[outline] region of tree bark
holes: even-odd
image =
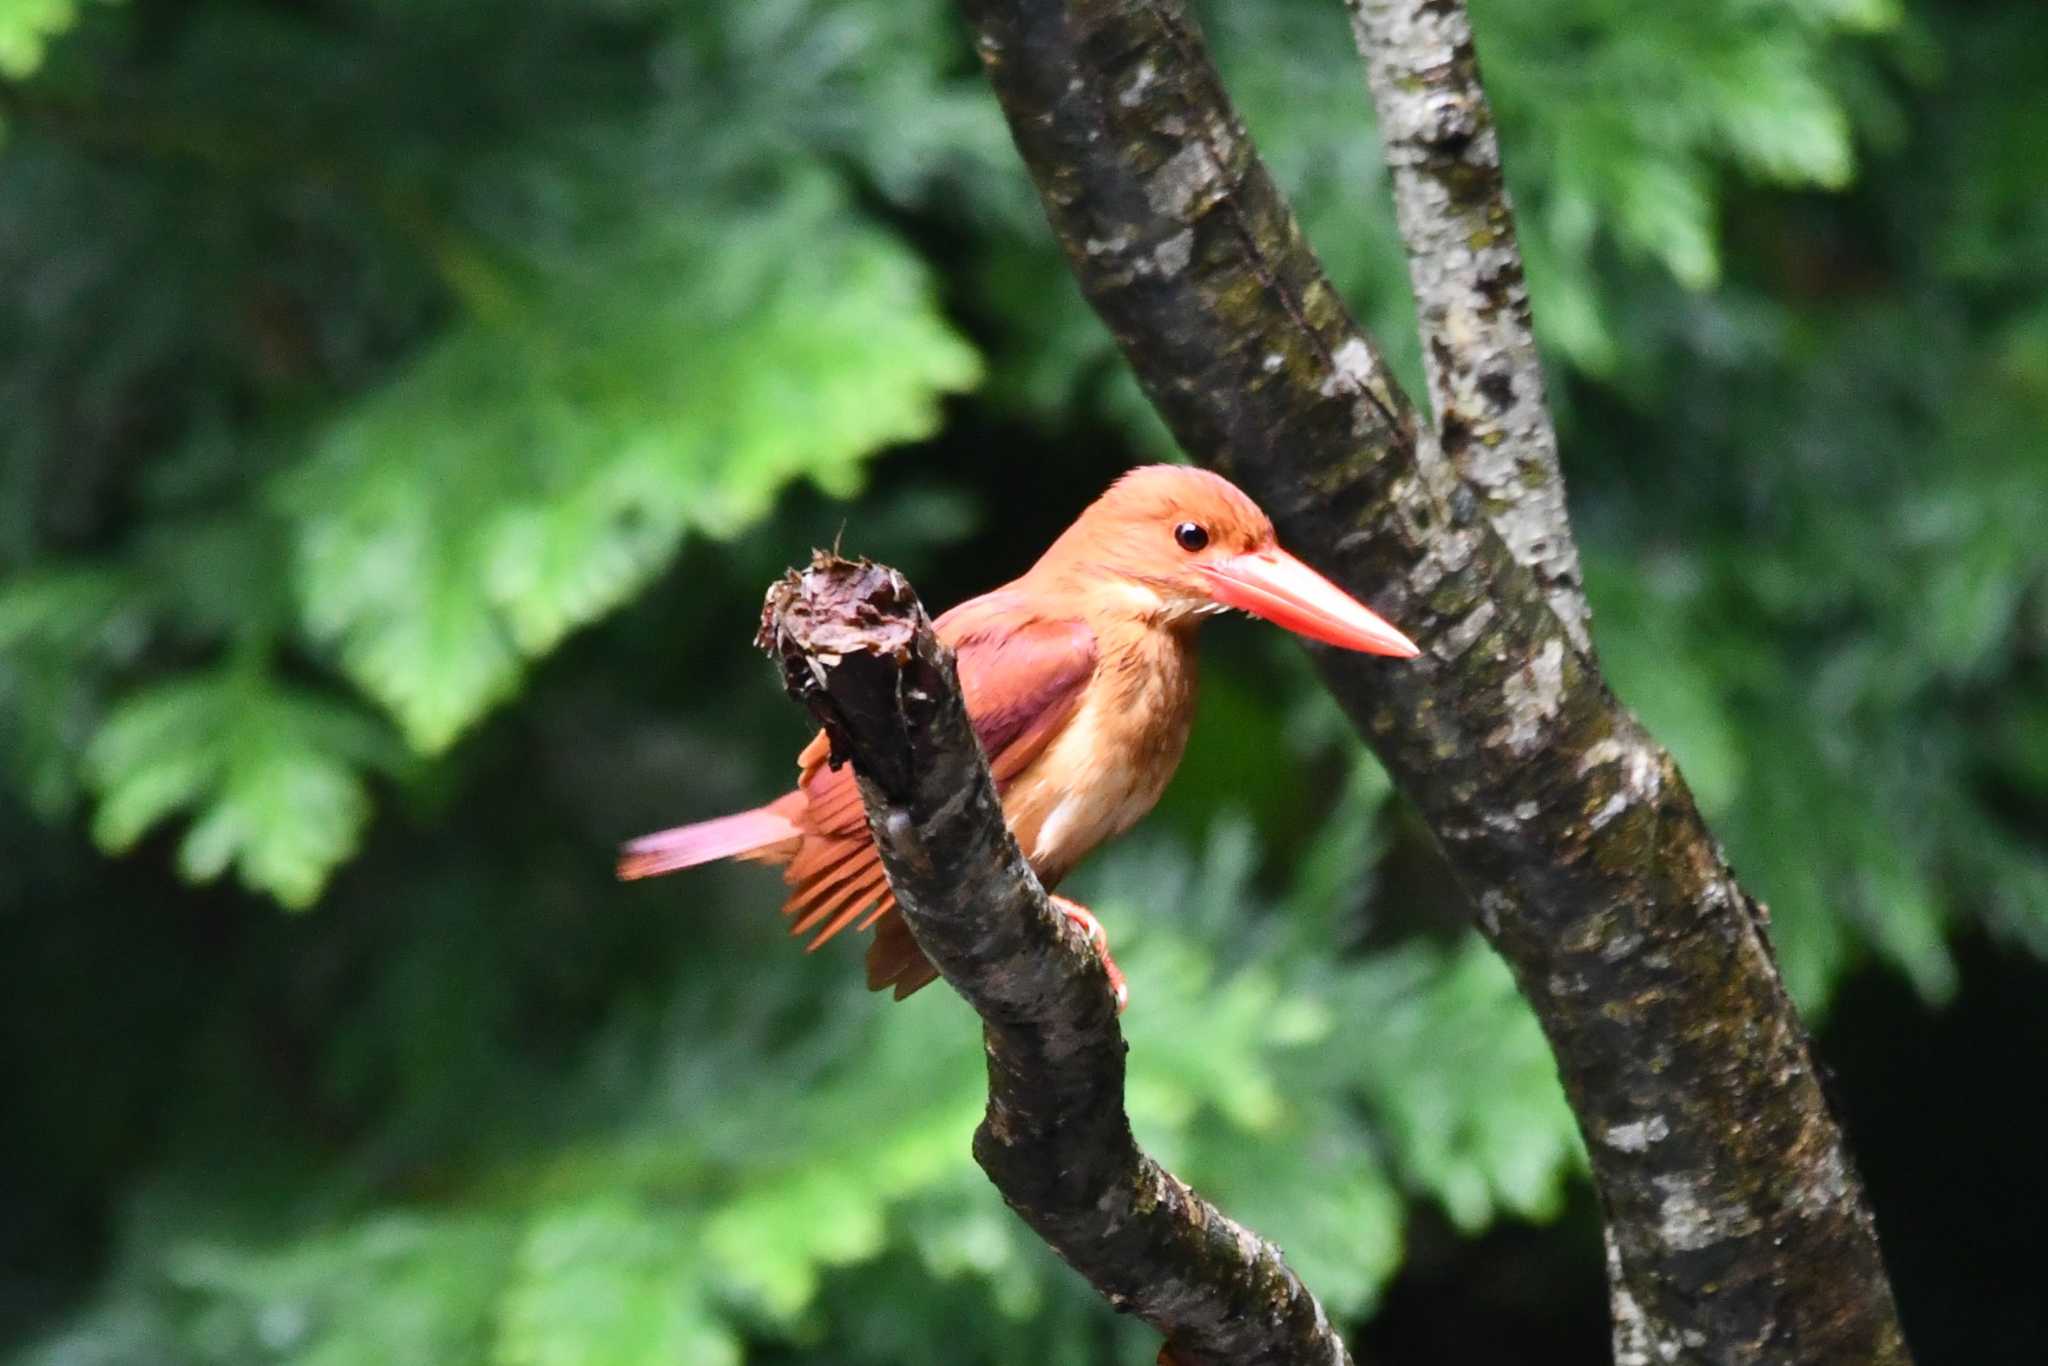
[[[1626,1361],[1900,1363],[1908,1360],[1867,1206],[1766,938],[1764,909],[1735,880],[1673,762],[1608,691],[1589,648],[1552,604],[1562,578],[1538,579],[1488,520],[1500,514],[1421,435],[1411,406],[1328,282],[1234,113],[1197,30],[1179,0],[959,0],[1012,131],[1076,277],[1184,448],[1258,498],[1290,547],[1379,608],[1424,646],[1424,657],[1393,670],[1318,649],[1319,672],[1425,820],[1545,1029],[1585,1140],[1614,1251],[1613,1297]],[[1474,385],[1506,443],[1527,435]]]
[[[983,1019],[990,1102],[973,1144],[977,1160],[1012,1209],[1119,1310],[1137,1315],[1167,1336],[1160,1360],[1179,1366],[1348,1366],[1350,1357],[1321,1307],[1270,1242],[1226,1217],[1136,1146],[1124,1107],[1125,1046],[1102,961],[1064,916],[1055,911],[1012,837],[959,692],[951,653],[939,642],[909,585],[893,570],[820,552],[803,575],[792,574],[769,591],[759,643],[782,667],[787,687],[828,732],[834,763],[853,762],[872,833],[900,910],[922,950]]]
[[[1573,646],[1589,649],[1586,606],[1542,371],[1532,328],[1523,263],[1503,174],[1497,130],[1479,75],[1469,20],[1460,0],[1347,0],[1377,114],[1418,311],[1429,395],[1440,449],[1481,502],[1482,510],[1512,556],[1534,572]]]

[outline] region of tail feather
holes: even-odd
[[[783,809],[783,801],[751,810],[637,837],[623,846],[616,873],[623,880],[645,878],[725,858],[769,855],[779,847],[801,839],[802,831]]]
[[[851,927],[876,931],[867,953],[867,982],[872,990],[892,990],[899,1001],[939,978],[903,923],[871,840],[851,770],[824,770],[822,748],[816,764],[806,768],[804,786],[761,808],[645,835],[622,846],[617,875],[628,880],[654,876],[725,858],[751,859],[785,864],[784,877],[792,888],[784,908],[792,934],[812,936],[806,949],[814,949]]]

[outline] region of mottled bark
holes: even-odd
[[[853,762],[872,832],[900,909],[921,949],[984,1020],[990,1101],[973,1143],[977,1160],[1010,1207],[1118,1310],[1136,1315],[1163,1333],[1176,1366],[1349,1366],[1345,1347],[1318,1304],[1271,1243],[1228,1218],[1142,1152],[1131,1133],[1124,1102],[1125,1050],[1106,973],[1082,935],[1054,909],[1012,838],[958,689],[951,652],[939,643],[908,584],[894,570],[820,553],[806,573],[790,575],[769,592],[759,643],[781,664],[787,687],[831,736],[833,762]]]
[[[1594,662],[1490,523],[1483,501],[1418,434],[1413,410],[1327,280],[1232,109],[1198,32],[1178,0],[959,0],[1015,138],[1074,273],[1186,450],[1245,486],[1273,515],[1284,542],[1389,616],[1424,647],[1424,657],[1394,670],[1346,653],[1317,650],[1319,672],[1425,819],[1545,1029],[1584,1137],[1617,1258],[1616,1300],[1657,1362],[1898,1363],[1907,1360],[1869,1213],[1766,938],[1764,909],[1738,885],[1671,759],[1609,693]]]
[[[1573,646],[1587,647],[1587,614],[1575,542],[1570,534],[1555,435],[1531,323],[1523,264],[1503,175],[1498,134],[1480,78],[1466,8],[1455,0],[1347,0],[1376,110],[1418,312],[1427,381],[1440,449],[1470,488],[1512,556],[1533,570]]]

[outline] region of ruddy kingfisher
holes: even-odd
[[[1408,659],[1420,652],[1399,630],[1278,545],[1270,518],[1228,479],[1196,468],[1159,465],[1133,469],[1111,484],[1019,579],[948,610],[935,623],[936,635],[954,650],[965,703],[1019,847],[1048,891],[1095,847],[1127,830],[1153,808],[1182,757],[1194,710],[1197,626],[1208,616],[1237,608],[1313,640],[1372,654]],[[822,732],[799,754],[797,789],[760,808],[644,836],[624,846],[618,875],[635,880],[727,857],[783,865],[791,935],[809,935],[813,951],[850,926],[876,929],[866,957],[868,987],[905,998],[938,977],[900,917],[868,828],[851,768],[831,769]],[[1054,895],[1053,904],[1083,927],[1107,968],[1121,1008],[1128,995],[1097,918],[1076,903]]]

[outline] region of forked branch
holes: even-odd
[[[1864,1195],[1769,948],[1763,907],[1738,884],[1672,760],[1610,694],[1578,625],[1554,606],[1563,578],[1502,538],[1502,505],[1450,467],[1328,280],[1250,142],[1182,0],[958,0],[1053,230],[1080,284],[1185,450],[1243,486],[1273,516],[1283,540],[1347,588],[1381,606],[1425,651],[1401,670],[1375,669],[1342,652],[1318,652],[1322,677],[1422,816],[1545,1030],[1584,1138],[1611,1239],[1611,1289],[1623,1362],[1903,1364],[1908,1358]],[[1482,358],[1452,355],[1442,374],[1487,373]],[[1437,338],[1455,354],[1464,342],[1440,327]],[[1463,11],[1457,0],[1430,0],[1430,11]]]

